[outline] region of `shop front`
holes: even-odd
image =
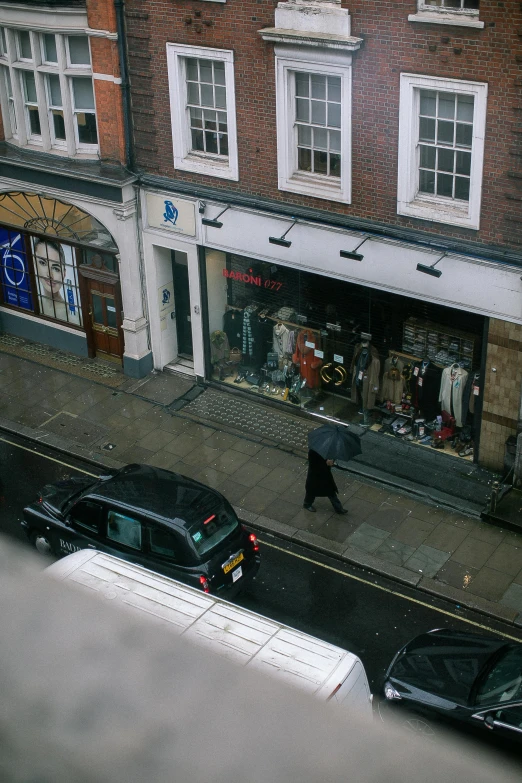
[[[314,415],[347,423],[358,423],[388,435],[444,451],[471,460],[478,445],[480,427],[484,317],[429,302],[274,263],[208,249],[204,252],[208,310],[208,376],[215,381]]]

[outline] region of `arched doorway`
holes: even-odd
[[[47,196],[16,191],[0,194],[0,300],[4,307],[33,315],[46,321],[48,325],[66,326],[85,334],[88,355],[122,362],[124,347],[122,327],[123,319],[118,261],[118,248],[112,236],[98,220],[77,206]]]

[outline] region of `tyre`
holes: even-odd
[[[35,531],[31,532],[30,540],[31,542],[39,553],[50,556],[54,555],[54,550],[49,537],[42,533]]]
[[[401,720],[401,725],[408,733],[417,735],[427,740],[434,741],[437,737],[437,731],[433,724],[422,717],[416,716],[412,716]]]

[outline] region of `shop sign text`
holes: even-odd
[[[222,272],[224,277],[228,279],[253,285],[267,289],[278,291],[280,290],[283,284],[282,282],[263,278],[259,275],[253,276],[251,268],[247,273],[237,272],[223,268]]]

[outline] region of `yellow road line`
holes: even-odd
[[[98,478],[100,474],[95,474],[78,467],[72,466],[67,463],[60,460],[41,453],[34,449],[22,446],[5,438],[0,437],[0,441],[33,454],[37,453],[36,454],[41,457],[59,464],[63,466],[83,473],[94,478]]]
[[[444,615],[466,623],[482,630],[485,630],[513,641],[520,642],[520,638],[512,636],[504,632],[491,628],[488,626],[468,619],[460,616],[449,611],[432,605],[428,603],[375,583],[368,580],[346,572],[338,568],[322,563],[311,558],[288,550],[263,540],[259,538],[259,542],[263,545],[292,556],[345,577],[359,582],[363,584],[408,601]]]

